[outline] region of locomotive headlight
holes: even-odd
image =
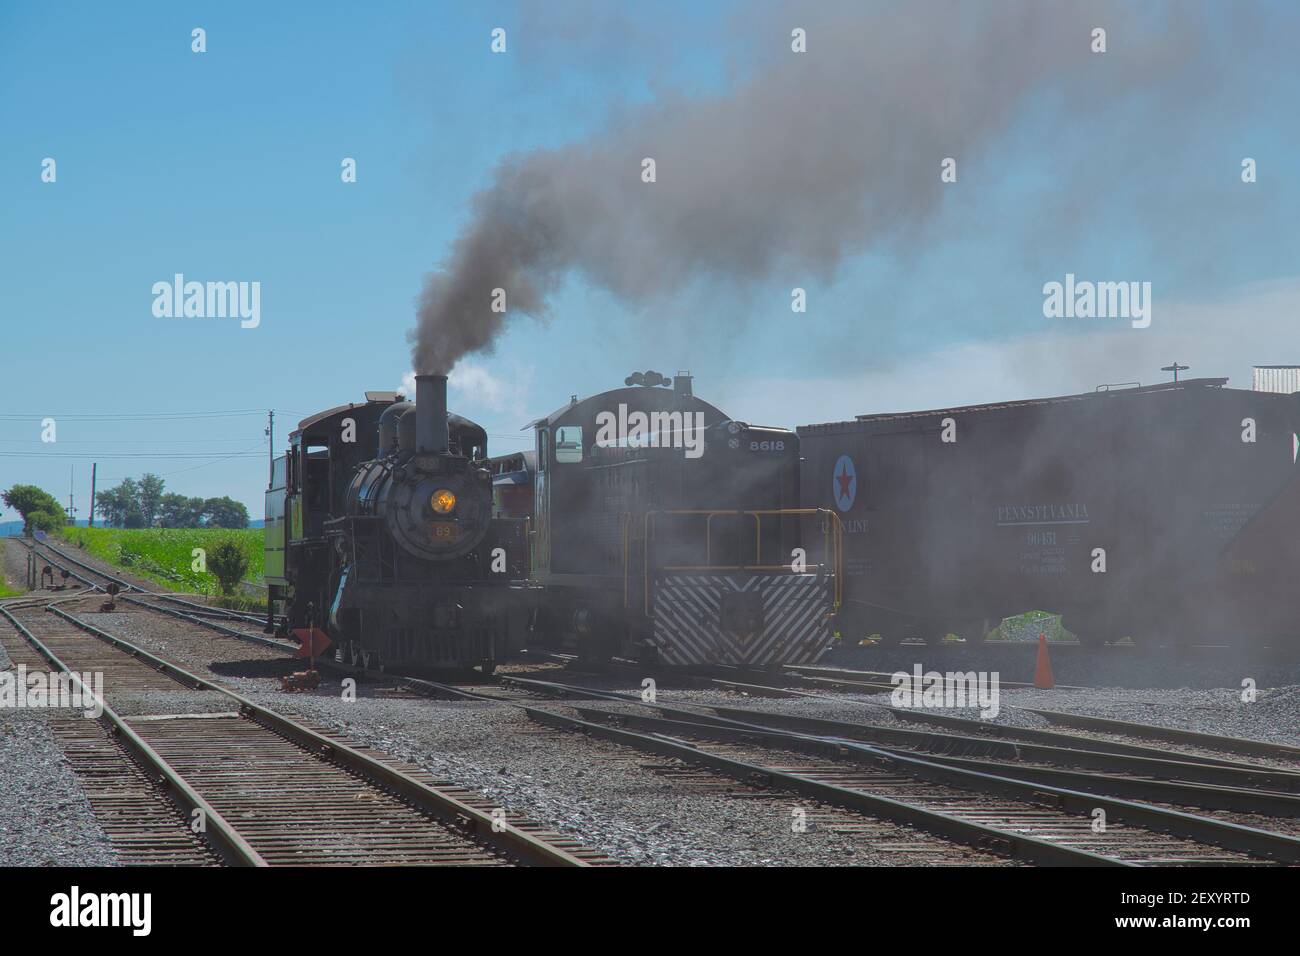
[[[430,499],[430,504],[433,510],[439,514],[449,514],[455,507],[457,499],[454,493],[447,489],[439,489],[433,493]]]

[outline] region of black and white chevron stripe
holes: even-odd
[[[659,576],[654,585],[652,613],[655,639],[662,662],[675,665],[695,665],[722,664],[751,667],[814,663],[830,642],[831,582],[816,575],[787,573],[729,574],[687,574]],[[726,591],[761,592],[765,616],[763,631],[751,637],[723,631],[720,623],[722,596]]]

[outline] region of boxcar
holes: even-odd
[[[980,639],[1002,618],[1034,608],[1058,612],[1083,641],[1292,642],[1300,619],[1300,591],[1291,579],[1300,553],[1300,488],[1296,482],[1300,396],[1225,389],[1226,379],[1199,379],[1156,386],[909,413],[862,415],[853,421],[801,426],[804,503],[835,509],[845,528],[844,589],[838,627],[847,638],[876,633],[888,643],[910,636],[936,641],[949,632]]]

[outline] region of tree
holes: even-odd
[[[248,558],[237,542],[225,538],[209,549],[207,556],[207,567],[217,578],[222,594],[228,595],[239,585],[248,569]]]
[[[38,510],[31,513],[28,520],[32,531],[54,531],[67,524],[66,513],[60,508],[57,512]]]
[[[19,512],[24,521],[24,534],[30,534],[33,529],[52,530],[66,523],[66,516],[63,508],[53,496],[34,485],[15,485],[1,495],[5,504]],[[44,516],[41,524],[34,524],[33,517],[38,513]],[[54,522],[53,526],[48,525],[53,517]]]
[[[153,473],[145,473],[138,483],[136,498],[143,521],[143,526],[151,527],[158,512],[159,502],[164,490],[164,480]]]
[[[97,507],[106,525],[116,527],[138,528],[144,526],[144,520],[138,500],[138,484],[132,479],[128,478],[123,480],[118,486],[96,493]]]
[[[248,527],[249,518],[247,510],[243,504],[225,496],[219,498],[209,498],[204,502],[203,511],[206,526],[235,529]]]
[[[204,499],[197,497],[187,497],[173,492],[161,496],[158,509],[158,525],[167,528],[192,528],[199,527],[203,515]]]
[[[115,487],[99,492],[96,496],[97,507],[107,526],[132,528],[149,527],[155,524],[168,528],[200,527],[245,528],[249,523],[247,508],[242,504],[226,496],[206,499],[165,492],[165,482],[158,476],[147,472],[137,481],[128,477]]]

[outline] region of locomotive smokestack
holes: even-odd
[[[447,379],[445,375],[416,375],[416,454],[446,454],[448,450],[447,400],[446,395]]]

